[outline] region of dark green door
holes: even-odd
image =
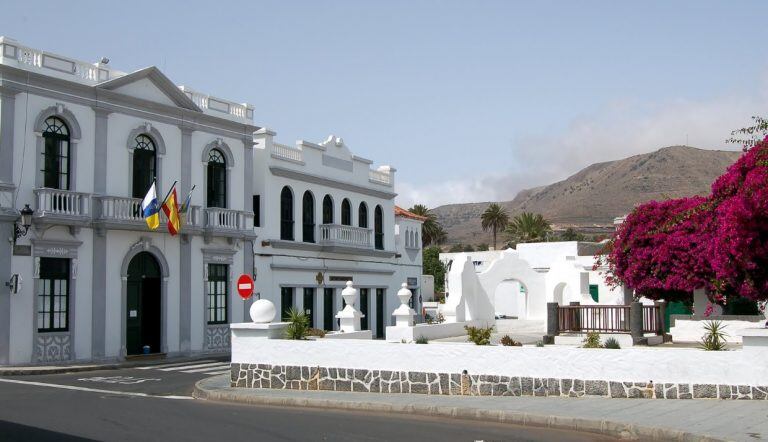
[[[281,287],[281,320],[286,322],[289,318],[289,311],[291,307],[293,307],[293,287]]]
[[[314,327],[314,299],[315,289],[305,287],[303,291],[303,305],[304,311],[308,319],[308,323],[310,327]]]
[[[331,331],[333,330],[334,316],[335,316],[334,289],[332,288],[324,288],[324,297],[323,310],[324,322],[323,326],[324,330]]]
[[[376,338],[383,339],[384,337],[384,289],[380,288],[376,288]]]
[[[673,302],[669,302],[665,311],[665,331],[668,332],[670,331],[670,315],[682,314],[687,315],[691,314],[692,310],[689,304],[683,302],[675,301]]]
[[[361,321],[361,330],[369,330],[369,289],[365,288],[359,289],[360,303],[360,312],[364,315]]]
[[[161,353],[161,299],[160,268],[155,258],[147,252],[142,252],[135,256],[130,263],[128,271],[126,309],[126,350],[128,355],[142,354],[144,346],[149,346],[149,353]]]

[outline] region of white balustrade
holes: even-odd
[[[376,183],[387,185],[392,185],[392,178],[390,173],[376,170],[369,170],[369,180]]]
[[[210,110],[226,114],[231,116],[250,121],[253,117],[253,109],[250,105],[242,103],[238,103],[201,93],[193,90],[185,86],[179,86],[179,89],[185,93],[197,106],[204,110]]]
[[[286,145],[277,143],[273,143],[272,151],[272,155],[278,158],[283,159],[300,162],[303,161],[303,153],[300,149]]]
[[[88,194],[56,189],[42,188],[34,190],[37,205],[36,206],[38,216],[55,215],[60,215],[78,217],[86,217],[90,215],[90,198]]]
[[[144,222],[141,206],[142,199],[136,198],[120,197],[110,196],[97,197],[101,204],[100,219],[105,220],[128,221]]]
[[[331,245],[339,245],[363,248],[371,248],[371,244],[372,230],[370,229],[345,225],[331,224],[323,224],[319,226],[320,232],[320,236],[319,240],[320,244]]]
[[[11,40],[3,39],[2,44],[8,48],[4,50],[2,55],[7,58],[15,58],[18,63],[18,67],[25,69],[53,70],[59,73],[63,73],[70,74],[86,82],[93,83],[124,75],[124,73],[105,68],[86,62],[28,47]]]
[[[220,208],[206,208],[206,228],[229,230],[241,230],[245,229],[245,217],[244,212],[236,210]]]

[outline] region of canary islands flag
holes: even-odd
[[[141,205],[143,218],[145,219],[149,229],[154,230],[158,228],[159,224],[159,207],[157,199],[155,183],[153,182],[148,192],[144,198]]]
[[[180,227],[180,222],[179,209],[177,199],[176,188],[174,187],[171,191],[162,205],[162,208],[168,219],[167,225],[169,232],[172,236],[178,234]]]

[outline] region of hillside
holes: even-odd
[[[671,146],[649,153],[614,161],[592,164],[564,180],[553,184],[519,192],[513,200],[500,202],[512,215],[525,211],[541,213],[557,227],[572,226],[585,229],[611,225],[614,218],[626,214],[637,204],[648,200],[707,194],[713,180],[738,158],[741,152],[697,149],[689,146]],[[490,202],[478,203],[454,204],[437,207],[433,211],[448,233],[448,243],[476,244],[489,241],[489,234],[483,233],[480,227],[480,216]]]

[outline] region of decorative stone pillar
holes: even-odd
[[[335,317],[340,320],[340,332],[353,332],[361,330],[361,319],[365,316],[354,307],[358,297],[358,290],[352,286],[352,281],[346,281],[346,288],[342,292],[342,296],[347,306],[337,313]]]
[[[644,344],[643,321],[643,303],[635,301],[630,304],[630,334],[633,340],[633,345]]]
[[[398,291],[397,295],[401,303],[401,305],[394,310],[393,315],[395,318],[395,327],[409,327],[413,325],[413,318],[416,312],[408,305],[408,301],[412,298],[412,292],[407,288],[407,284],[403,283],[400,290]]]
[[[557,336],[559,332],[558,329],[558,312],[559,304],[556,302],[547,302],[547,335],[543,337],[543,342],[546,344],[554,344],[555,336]]]

